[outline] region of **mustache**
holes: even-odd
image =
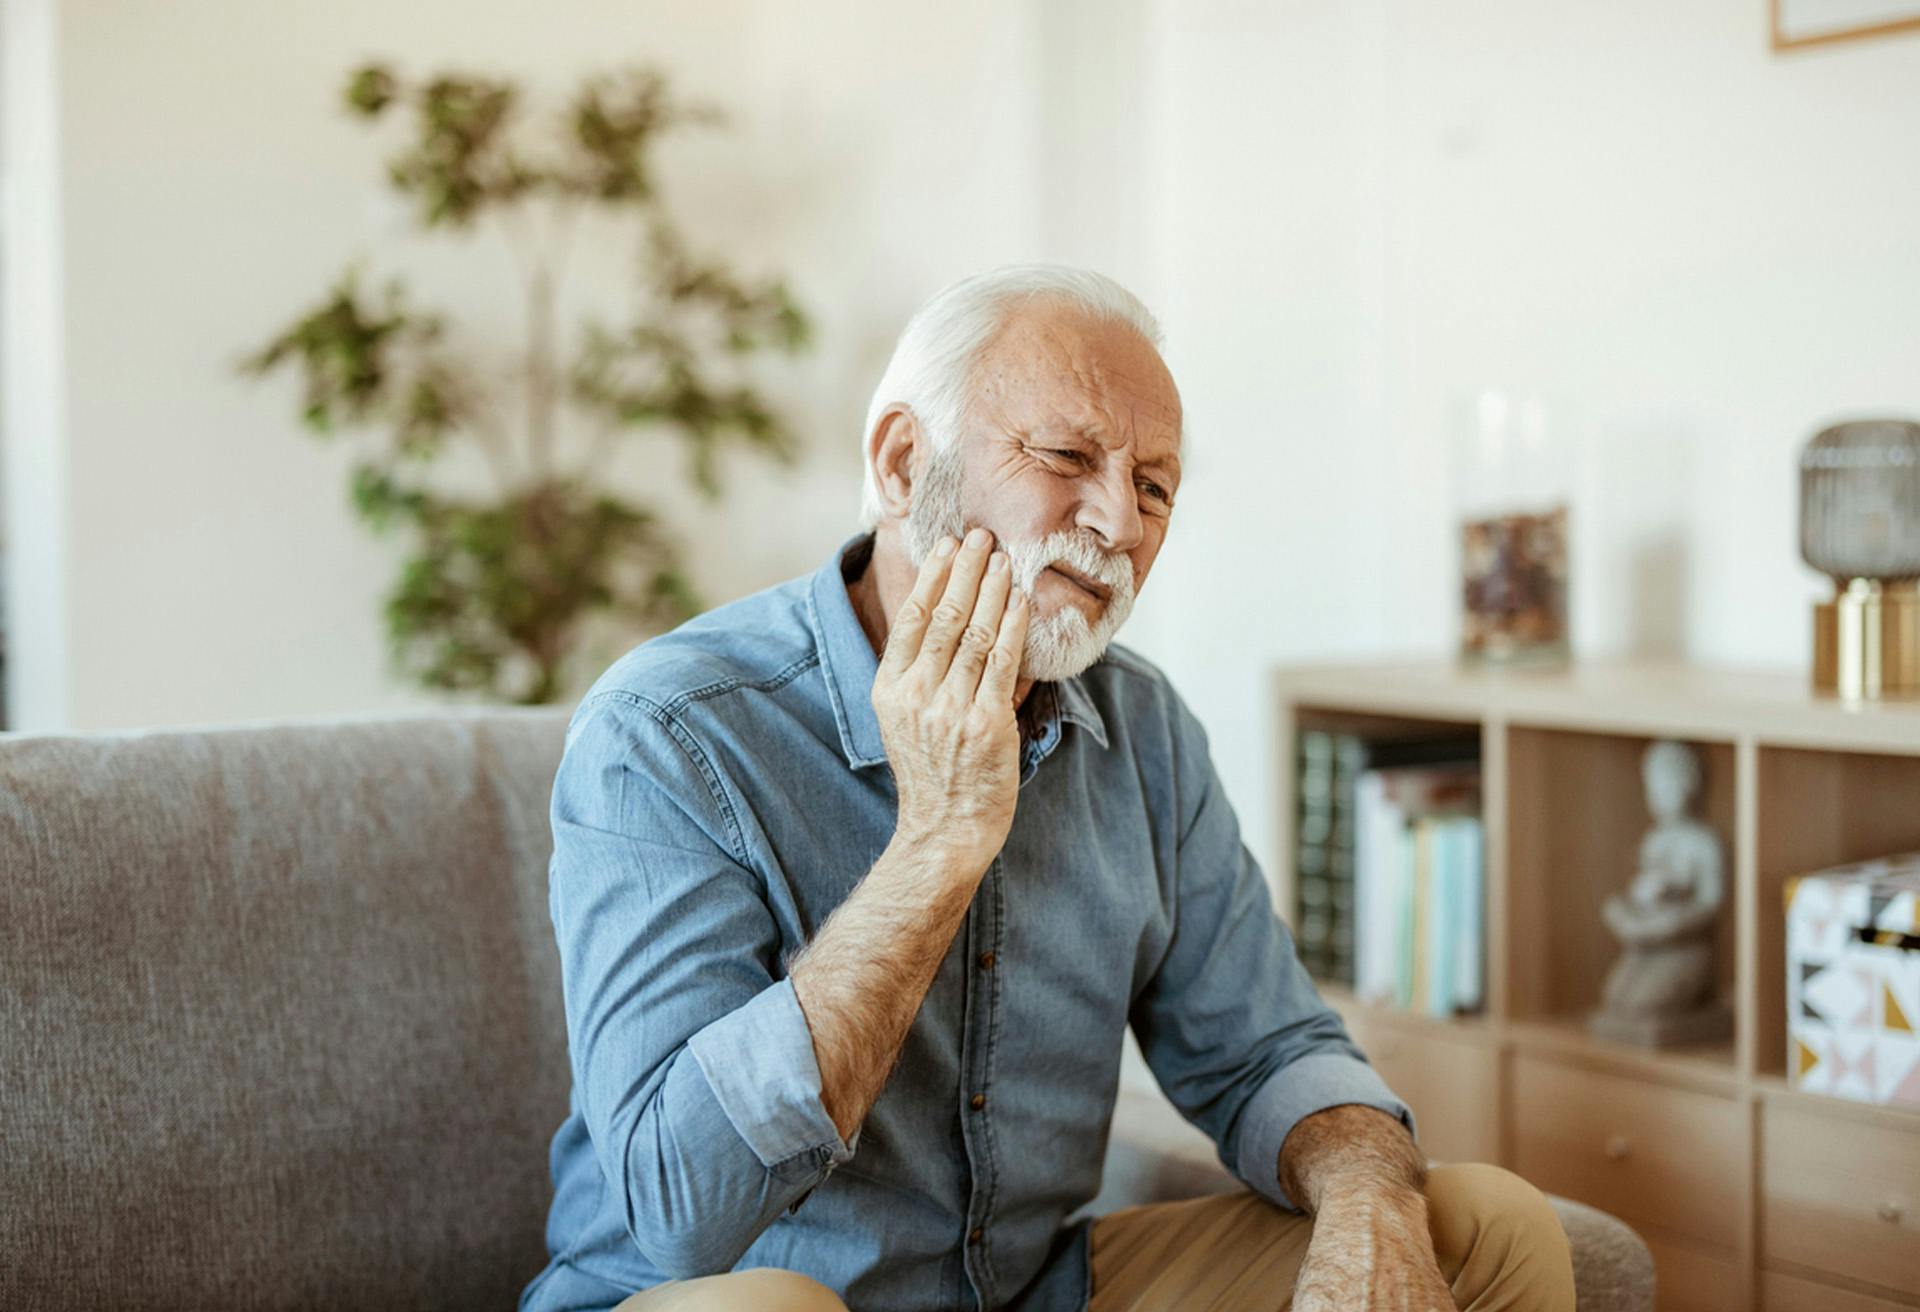
[[[1056,563],[1063,563],[1076,571],[1109,587],[1115,597],[1132,596],[1133,572],[1130,559],[1122,553],[1109,553],[1100,549],[1089,533],[1062,530],[1039,540],[1010,545],[1007,549],[1017,584],[1029,593],[1037,583],[1040,574]]]

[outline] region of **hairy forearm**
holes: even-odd
[[[974,871],[930,846],[898,836],[810,942],[787,963],[793,989],[808,1023],[821,1076],[823,1104],[843,1139],[850,1138],[878,1097],[893,1068],[911,1024],[969,906],[983,871]]]
[[[1277,1169],[1280,1187],[1305,1210],[1316,1215],[1332,1201],[1358,1196],[1409,1201],[1422,1199],[1426,1165],[1410,1134],[1398,1119],[1374,1107],[1355,1104],[1331,1107],[1302,1118],[1289,1132],[1281,1147]]]
[[[1295,1283],[1293,1307],[1299,1312],[1343,1312],[1347,1309],[1393,1308],[1416,1312],[1450,1311],[1456,1305],[1437,1263],[1428,1224],[1424,1162],[1405,1127],[1395,1118],[1370,1106],[1344,1105],[1317,1112],[1298,1121],[1283,1143],[1278,1166],[1282,1188],[1314,1216],[1313,1233]]]

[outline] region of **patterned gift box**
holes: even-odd
[[[1793,879],[1785,884],[1790,1083],[1796,1088],[1865,1102],[1920,1107],[1920,925],[1920,852],[1847,865]]]

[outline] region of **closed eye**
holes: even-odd
[[[1091,467],[1092,458],[1083,450],[1052,448],[1043,450],[1045,454],[1077,462],[1084,466]],[[1160,484],[1144,479],[1139,485],[1164,504],[1171,504],[1171,494]]]

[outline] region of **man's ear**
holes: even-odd
[[[916,471],[920,466],[919,454],[924,444],[918,419],[906,405],[897,403],[883,410],[868,438],[868,458],[873,468],[883,518],[904,518],[908,515]]]

